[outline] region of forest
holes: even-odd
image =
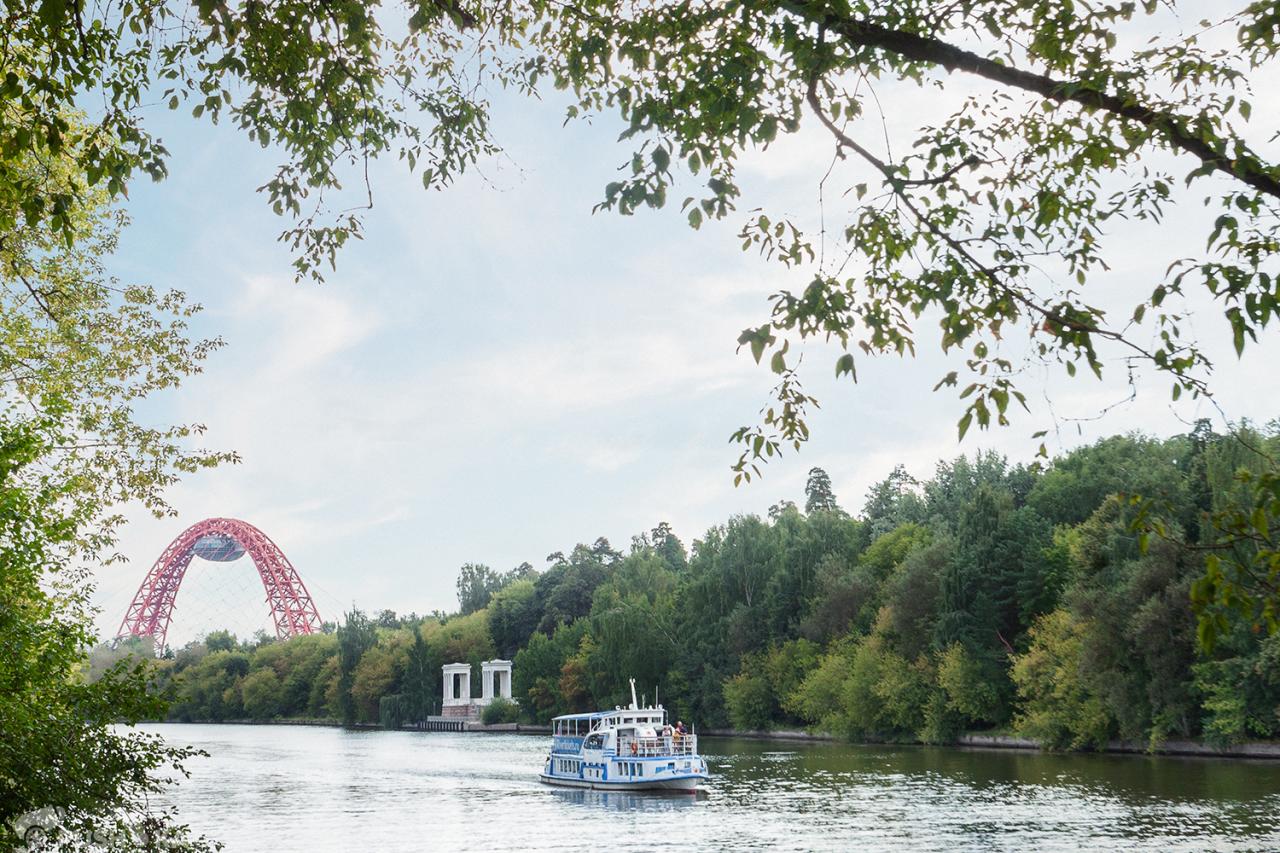
[[[1115,737],[1148,742],[1192,738],[1221,743],[1280,737],[1280,633],[1198,597],[1209,555],[1222,545],[1220,530],[1207,522],[1220,507],[1241,501],[1251,471],[1280,449],[1280,424],[1217,434],[1201,421],[1190,432],[1163,440],[1139,434],[1109,437],[1038,464],[1015,464],[991,452],[939,462],[930,478],[917,481],[900,466],[871,488],[856,515],[842,508],[823,469],[811,470],[802,503],[780,501],[764,517],[736,515],[686,545],[666,523],[639,534],[622,550],[603,538],[549,555],[541,572],[528,563],[503,573],[473,562],[458,572],[458,612],[424,617],[354,611],[324,633],[282,641],[264,637],[244,642],[222,631],[158,658],[158,683],[171,694],[170,719],[186,721],[304,718],[399,727],[438,712],[441,663],[513,658],[515,705],[499,703],[486,710],[486,721],[530,720],[623,703],[629,677],[678,716],[705,729],[807,728],[851,739],[945,743],[968,731],[1008,733],[1033,738],[1049,749],[1097,749]],[[99,647],[90,660],[95,671],[138,649]]]

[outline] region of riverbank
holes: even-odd
[[[1256,741],[1220,746],[1192,740],[1170,740],[1153,747],[1145,741],[1113,740],[1108,743],[1105,749],[1076,751],[1070,754],[1109,753],[1256,759],[1280,761],[1280,741]],[[704,729],[699,734],[709,737],[798,742],[844,742],[829,733],[790,729],[766,730]],[[1038,741],[1008,735],[981,733],[962,734],[953,743],[937,745],[970,749],[989,749],[1046,752]],[[336,720],[320,718],[268,720],[191,721],[198,724],[317,726],[371,731],[384,729],[378,724],[364,722],[345,727]],[[487,733],[550,734],[552,730],[549,725],[522,723],[485,724],[477,721],[466,721],[464,731],[470,733]],[[920,742],[892,741],[894,745],[923,746]],[[404,725],[400,730],[419,731],[418,726]],[[888,742],[868,739],[859,743],[874,744]]]
[[[1147,741],[1111,740],[1104,749],[1072,751],[1072,754],[1104,753],[1123,754],[1155,754],[1159,755],[1280,760],[1280,741],[1250,742],[1221,746],[1190,740],[1168,740],[1153,748]],[[965,748],[1016,750],[1047,752],[1038,741],[1007,735],[978,733],[961,734],[955,742],[938,745]],[[796,730],[763,730],[747,731],[725,730],[706,730],[703,734],[716,737],[733,737],[785,741],[838,741],[834,735]],[[923,746],[921,742],[894,742],[895,744]],[[862,743],[881,743],[885,741],[867,740]]]

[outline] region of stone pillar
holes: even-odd
[[[496,659],[489,661],[482,662],[483,691],[484,695],[482,702],[487,705],[493,698],[500,697],[507,700],[511,700],[511,681],[512,661]]]
[[[471,705],[470,684],[471,665],[464,663],[445,664],[442,668],[444,688],[443,693],[443,706]],[[455,676],[460,676],[458,686],[455,690]]]

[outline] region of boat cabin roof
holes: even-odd
[[[552,718],[556,721],[575,720],[596,720],[615,712],[609,711],[598,711],[596,712],[562,715]]]
[[[585,713],[561,715],[553,718],[552,722],[579,721],[586,721],[593,722],[608,717],[624,718],[629,722],[634,722],[638,717],[647,722],[658,722],[665,718],[665,709],[659,708],[625,708]]]

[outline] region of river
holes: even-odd
[[[468,850],[886,850],[891,851],[1280,850],[1280,762],[1143,756],[1051,755],[1018,751],[799,743],[703,738],[700,744],[715,777],[699,795],[618,794],[554,789],[536,781],[549,740],[548,736],[354,731],[316,727],[164,724],[143,727],[173,742],[205,749],[210,755],[190,762],[191,775],[165,795],[192,828],[224,843],[226,851],[421,851]]]

